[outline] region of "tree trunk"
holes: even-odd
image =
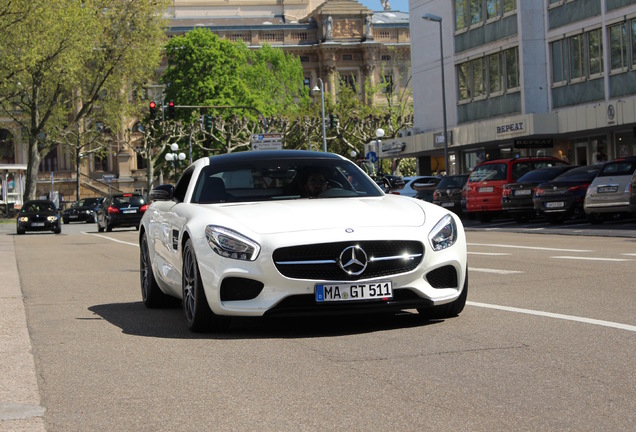
[[[37,180],[40,162],[40,155],[38,149],[38,140],[30,134],[28,145],[28,152],[29,156],[28,159],[25,183],[25,189],[23,198],[23,202],[37,198]]]

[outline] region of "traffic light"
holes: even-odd
[[[337,127],[339,123],[339,119],[338,115],[334,114],[330,114],[330,126],[331,128],[335,128]]]
[[[176,115],[176,111],[174,102],[173,101],[169,101],[168,108],[168,118],[170,119],[174,119]]]
[[[205,115],[204,118],[204,125],[206,130],[212,130],[212,116],[210,115]]]
[[[149,104],[150,115],[150,119],[155,119],[156,117],[156,103],[155,101],[151,101]]]

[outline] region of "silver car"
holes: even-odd
[[[585,196],[584,209],[587,219],[592,223],[601,223],[605,220],[636,212],[636,206],[630,204],[630,200],[632,193],[632,177],[636,169],[636,157],[626,157],[605,163],[594,180],[590,185]]]

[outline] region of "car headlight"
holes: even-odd
[[[447,214],[436,224],[429,234],[429,241],[434,251],[439,251],[447,248],[453,245],[457,239],[457,227],[453,217],[451,215]]]
[[[56,216],[47,216],[47,221],[50,222],[54,222],[59,218]]]
[[[26,216],[23,216],[19,218],[19,221],[22,222],[28,222],[29,220],[30,219]]]
[[[256,259],[260,251],[260,245],[254,241],[230,229],[213,225],[208,225],[205,230],[206,237],[209,245],[216,253],[223,257],[241,260],[247,260],[252,261]]]

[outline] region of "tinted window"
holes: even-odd
[[[113,198],[113,205],[120,205],[124,206],[128,205],[133,206],[140,206],[146,203],[145,202],[144,198],[138,195],[133,195],[129,196],[118,196]]]
[[[564,172],[564,169],[558,168],[551,169],[539,169],[531,171],[527,173],[518,179],[518,182],[536,182],[547,181],[552,179]]]
[[[307,181],[319,174],[326,181],[327,191],[319,197],[345,197],[382,196],[381,192],[373,181],[351,161],[337,159],[331,160],[322,160],[297,158],[293,159],[272,160],[270,159],[254,160],[220,166],[211,165],[202,169],[193,194],[192,203],[243,202],[268,200],[295,199],[305,197],[305,188]]]
[[[596,176],[600,169],[600,166],[583,166],[565,172],[554,179],[556,181],[564,180],[565,181],[589,181],[593,180]]]
[[[507,165],[502,163],[502,164],[494,164],[488,164],[476,166],[470,176],[469,182],[478,182],[492,180],[507,180]]]
[[[462,188],[465,184],[467,180],[468,176],[466,175],[464,176],[451,176],[445,177],[439,182],[438,188],[442,189],[447,188],[445,189],[456,188]]]
[[[632,175],[636,168],[636,161],[616,161],[605,164],[601,170],[598,175],[601,176],[615,176]]]

